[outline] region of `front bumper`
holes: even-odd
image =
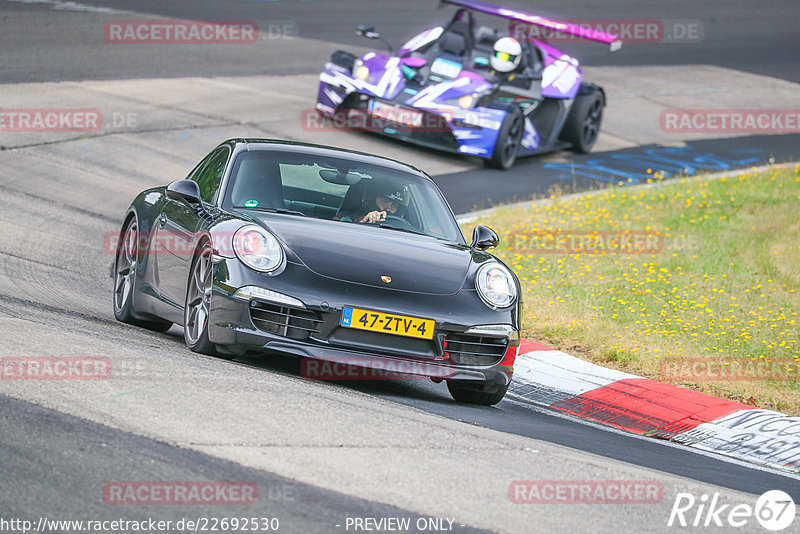
[[[271,277],[251,271],[234,259],[220,259],[216,265],[210,307],[209,339],[223,351],[233,354],[273,351],[358,367],[431,377],[436,379],[481,381],[504,386],[510,382],[519,339],[519,305],[503,310],[491,310],[482,303],[475,291],[462,290],[454,295],[423,295],[364,286],[325,278],[300,265],[289,263],[282,275]],[[436,324],[432,341],[352,329],[339,325],[344,305],[434,319]],[[237,289],[249,285],[267,288],[302,301],[302,307],[259,297],[244,299],[233,296]],[[482,332],[477,335],[467,332],[475,325],[508,325],[511,335],[499,332]]]

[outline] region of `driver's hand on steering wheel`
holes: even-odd
[[[386,220],[387,215],[387,211],[371,211],[362,218],[360,222],[363,223],[372,224]]]

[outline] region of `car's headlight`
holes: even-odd
[[[481,105],[482,98],[488,94],[488,92],[482,92],[470,93],[457,97],[450,98],[445,100],[445,103],[452,106],[456,106],[462,110],[470,110]]]
[[[457,102],[459,106],[463,109],[468,109],[472,108],[476,100],[476,96],[471,94],[467,94],[469,95],[464,95],[458,98]]]
[[[354,63],[353,74],[356,78],[362,81],[367,81],[370,77],[370,73],[369,68],[364,65],[360,59]]]
[[[494,262],[490,262],[481,266],[478,270],[476,276],[476,287],[481,297],[487,305],[493,308],[504,308],[510,306],[516,301],[517,295],[517,290],[513,275],[509,270],[499,263]]]
[[[238,258],[247,266],[257,271],[264,272],[271,272],[278,268],[283,262],[283,250],[278,241],[273,235],[262,228],[252,225],[241,227],[234,235],[233,248]]]

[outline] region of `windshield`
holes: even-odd
[[[250,151],[240,153],[236,158],[226,190],[225,206],[236,209],[287,213],[349,224],[369,224],[389,230],[398,230],[458,242],[463,242],[462,234],[438,189],[427,180],[413,174],[394,169],[347,159],[301,153],[272,151]]]

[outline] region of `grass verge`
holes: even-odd
[[[472,222],[493,227],[502,240],[494,253],[516,271],[523,286],[523,334],[598,364],[793,415],[800,415],[800,342],[798,334],[800,315],[800,165],[713,179],[702,176],[659,182],[659,175],[646,185],[614,188],[578,196],[558,197],[519,208],[501,208]]]

